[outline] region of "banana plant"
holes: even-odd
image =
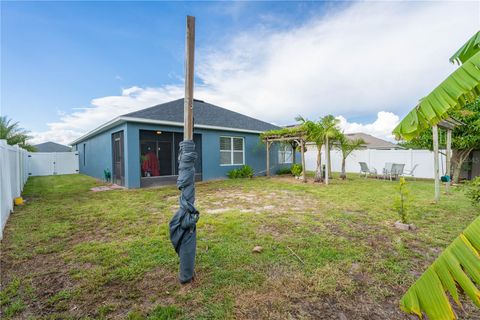
[[[447,118],[449,110],[462,108],[466,104],[473,101],[480,96],[480,30],[463,46],[450,58],[451,62],[463,63],[460,67],[451,74],[429,94],[421,100],[415,108],[409,112],[393,131],[393,132],[398,139],[410,140],[418,136],[421,132]]]
[[[416,315],[422,319],[424,313],[431,320],[448,320],[457,319],[446,292],[461,308],[459,288],[473,301],[474,305],[480,309],[480,215],[453,241],[413,285],[409,289],[400,301],[400,308],[405,312]]]

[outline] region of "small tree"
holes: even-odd
[[[337,143],[336,148],[341,151],[342,155],[342,159],[341,170],[340,178],[344,180],[346,179],[346,160],[349,155],[354,151],[360,149],[366,142],[362,139],[354,139],[350,140],[343,132],[339,132],[336,138]]]
[[[28,134],[30,132],[20,127],[18,122],[13,122],[12,119],[9,119],[5,116],[0,116],[0,139],[5,139],[9,145],[14,145],[18,144],[21,147],[29,151],[33,151],[37,150],[34,147],[27,143],[27,140],[31,138]]]
[[[394,206],[400,218],[400,221],[405,224],[408,223],[407,209],[407,203],[409,191],[408,190],[406,181],[404,177],[400,177],[399,182],[398,189],[398,193],[394,203]]]
[[[480,176],[479,176],[475,178],[468,184],[466,194],[471,200],[473,205],[476,206],[480,206]]]
[[[322,169],[321,156],[322,148],[325,144],[327,157],[326,160],[330,168],[329,158],[330,160],[330,150],[329,146],[331,142],[329,142],[335,138],[339,131],[338,126],[339,120],[332,115],[327,115],[318,121],[314,121],[308,120],[300,116],[297,117],[296,120],[301,122],[302,128],[306,131],[307,135],[307,140],[315,143],[317,150],[317,158],[316,169],[314,179],[315,182],[322,182],[324,179]]]
[[[326,153],[326,161],[328,165],[328,176],[330,177],[332,176],[331,172],[331,160],[330,153],[332,148],[331,148],[334,142],[336,137],[339,135],[340,131],[338,127],[339,121],[332,115],[327,115],[320,119],[320,124],[323,128]]]
[[[306,137],[307,140],[315,143],[317,150],[317,158],[315,174],[314,178],[314,182],[322,182],[323,178],[321,162],[321,150],[325,140],[324,128],[319,121],[315,122],[304,118],[299,116],[294,120],[302,122],[302,127],[305,131],[307,136]]]

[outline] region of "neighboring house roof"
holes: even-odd
[[[194,100],[193,113],[195,128],[244,132],[260,133],[266,131],[280,128],[272,124],[229,110],[200,100]],[[180,99],[161,104],[148,108],[130,113],[120,116],[77,139],[71,143],[72,145],[80,142],[94,135],[124,122],[135,122],[177,126],[183,126],[184,116],[184,99]]]
[[[374,137],[374,136],[364,133],[358,132],[360,133],[350,133],[345,135],[351,140],[359,139],[363,139],[365,142],[365,147],[368,149],[404,149],[404,148],[398,145],[388,141]]]
[[[71,147],[67,146],[53,142],[47,142],[39,144],[32,146],[35,147],[35,148],[37,152],[71,152]]]

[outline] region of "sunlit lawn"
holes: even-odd
[[[334,178],[330,186],[310,183],[305,184],[288,177],[217,181],[199,184],[197,188],[197,205],[201,213],[198,229],[197,280],[192,286],[181,287],[176,280],[178,260],[168,238],[168,221],[176,209],[178,192],[174,186],[139,190],[117,190],[94,193],[88,189],[100,183],[83,175],[73,175],[30,178],[25,190],[26,205],[17,209],[8,222],[1,245],[1,300],[2,318],[43,318],[56,319],[98,318],[161,319],[223,319],[228,318],[255,319],[338,319],[344,315],[349,319],[400,319],[407,318],[398,310],[398,302],[403,293],[444,248],[478,215],[460,190],[454,189],[452,196],[443,196],[439,205],[432,204],[433,186],[432,181],[410,181],[410,219],[418,228],[414,231],[399,231],[392,226],[398,218],[393,208],[397,182],[362,179],[353,174],[346,182]],[[257,245],[264,247],[261,253],[252,253],[252,248]]]

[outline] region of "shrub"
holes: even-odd
[[[278,169],[276,173],[278,174],[276,175],[281,175],[292,174],[291,168],[287,168],[286,167]]]
[[[245,165],[240,168],[231,170],[227,173],[227,175],[230,179],[245,178],[252,178],[254,174],[254,171],[250,166],[246,165]]]
[[[480,205],[480,176],[478,176],[468,183],[466,194],[471,200],[473,205]]]
[[[407,203],[409,191],[408,190],[406,181],[404,177],[400,177],[399,182],[398,189],[397,187],[398,193],[394,203],[394,207],[398,214],[402,223],[408,223],[407,208]]]
[[[302,171],[302,165],[298,164],[293,164],[291,168],[291,172],[294,176],[299,177],[302,173],[303,169]]]

